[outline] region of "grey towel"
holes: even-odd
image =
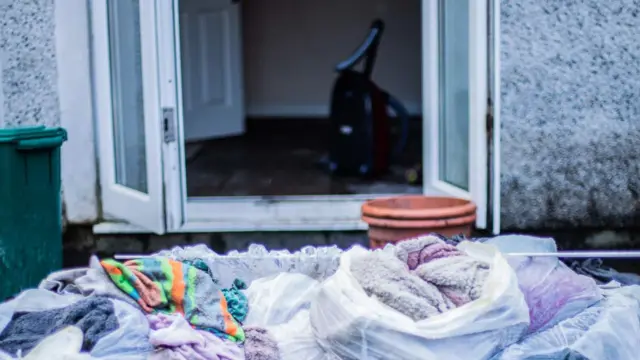
[[[280,358],[277,342],[269,335],[266,329],[258,327],[247,327],[244,329],[246,338],[244,343],[245,359],[250,360],[279,360]]]
[[[416,321],[425,319],[437,314],[445,312],[455,307],[454,303],[442,294],[437,287],[423,280],[410,272],[407,266],[404,262],[390,254],[377,251],[370,252],[363,256],[354,258],[351,265],[351,272],[369,296],[373,296],[386,305],[406,315]]]
[[[11,354],[15,354],[21,349],[24,356],[30,351],[44,338],[70,325],[80,328],[84,334],[84,339],[82,347],[82,351],[90,351],[94,347],[98,340],[115,330],[119,327],[113,303],[105,297],[91,297],[63,308],[37,312],[18,312],[14,314],[10,322],[0,335],[0,349]]]

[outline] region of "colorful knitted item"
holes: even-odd
[[[209,274],[213,280],[215,284],[219,284],[219,280],[215,273],[210,268],[206,263],[204,260],[195,258],[197,259],[191,259],[187,260],[185,259],[179,260],[184,263],[195,267]]]
[[[243,323],[247,315],[249,309],[248,300],[247,296],[241,291],[247,289],[247,285],[241,279],[236,279],[230,289],[223,289],[222,292],[227,302],[229,311],[238,322]]]
[[[244,341],[244,332],[229,310],[227,300],[220,288],[207,273],[191,265],[161,257],[146,257],[121,263],[111,259],[101,261],[101,265],[118,288],[136,300],[145,311],[149,313],[181,314],[197,329],[209,331],[221,337],[234,341]]]

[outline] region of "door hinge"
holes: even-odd
[[[162,110],[162,122],[164,142],[168,143],[176,141],[176,134],[175,113],[174,108],[170,107],[163,107]]]
[[[494,123],[493,111],[493,107],[491,102],[490,100],[487,108],[486,119],[486,130],[487,136],[491,137],[492,135]]]

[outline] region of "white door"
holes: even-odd
[[[167,231],[207,232],[216,231],[291,230],[352,230],[365,228],[359,217],[361,203],[368,196],[340,198],[312,197],[291,198],[287,201],[272,201],[259,197],[239,198],[235,197],[197,198],[188,198],[186,188],[185,139],[188,132],[189,112],[182,100],[187,101],[186,88],[180,70],[183,57],[179,55],[185,46],[184,32],[180,30],[185,20],[185,12],[181,6],[186,0],[157,1],[158,31],[158,54],[160,70],[161,107],[176,116],[169,116],[169,128],[175,128],[175,136],[166,137],[163,147],[163,155],[165,190],[165,204]],[[227,6],[233,6],[237,12],[237,5],[227,2]],[[224,18],[232,15],[220,15]],[[236,62],[237,66],[241,66],[240,62]]]
[[[425,179],[426,184],[454,196],[472,199],[478,207],[476,227],[487,228],[488,170],[488,136],[486,126],[488,103],[488,33],[487,29],[488,19],[487,0],[423,0],[423,112],[425,117],[424,142]]]
[[[424,103],[425,129],[425,190],[431,195],[449,194],[455,196],[473,199],[478,206],[478,227],[483,228],[487,226],[487,134],[485,123],[487,104],[487,17],[486,0],[422,0],[423,10]],[[158,57],[160,61],[161,107],[172,113],[170,124],[175,125],[175,135],[164,138],[164,173],[166,197],[167,228],[173,231],[205,232],[212,231],[295,230],[345,230],[366,229],[366,225],[360,220],[360,206],[371,195],[345,196],[288,197],[284,199],[273,199],[258,197],[236,198],[187,198],[185,175],[184,140],[188,133],[189,111],[183,101],[187,101],[185,80],[181,78],[181,62],[186,40],[180,24],[185,22],[185,13],[180,4],[188,0],[158,1],[159,34]],[[218,30],[225,34],[225,27],[221,25]],[[222,66],[230,66],[222,61]]]
[[[183,108],[185,140],[190,141],[242,134],[245,130],[244,118],[242,49],[239,5],[231,0],[177,0],[179,12],[179,37],[181,80],[180,86]]]
[[[94,80],[99,137],[100,172],[102,196],[102,206],[105,217],[128,222],[159,234],[165,233],[161,139],[162,133],[158,83],[155,0],[92,0]]]

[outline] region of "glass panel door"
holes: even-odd
[[[94,78],[98,124],[100,174],[103,210],[105,217],[129,223],[162,234],[165,230],[162,166],[162,121],[159,101],[156,8],[155,0],[92,0],[92,10]]]
[[[439,126],[439,179],[464,190],[469,191],[469,122],[470,116],[469,89],[470,85],[469,68],[469,4],[469,0],[439,0],[439,58],[440,70],[439,85],[440,89]]]
[[[486,228],[488,193],[488,136],[486,123],[488,106],[488,0],[422,0],[423,70],[424,162],[425,189],[432,188],[452,196],[473,200],[477,207],[477,227]]]
[[[144,125],[145,121],[143,84],[142,73],[142,55],[140,23],[140,4],[138,0],[107,1],[108,11],[109,43],[113,121],[115,168],[115,179],[118,184],[148,194],[145,133]]]

